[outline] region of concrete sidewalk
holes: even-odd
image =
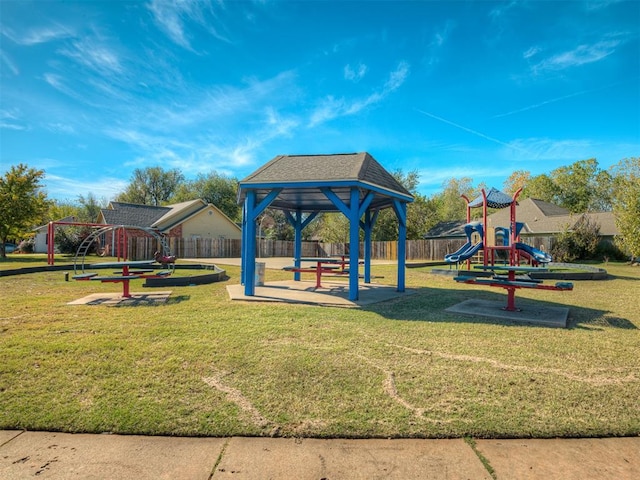
[[[266,479],[327,480],[350,479],[505,479],[620,480],[640,478],[640,438],[520,440],[479,440],[469,443],[462,439],[434,440],[397,439],[337,440],[268,438],[201,438],[74,434],[42,432],[0,431],[0,479],[24,479],[37,477],[44,479],[121,479],[152,480]]]

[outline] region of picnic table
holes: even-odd
[[[305,257],[300,258],[300,262],[315,263],[315,266],[297,266],[295,265],[282,268],[287,271],[302,273],[315,273],[316,277],[316,288],[322,288],[321,279],[323,273],[334,273],[337,269],[341,268],[339,264],[338,266],[339,260],[335,258],[323,257]]]
[[[129,286],[129,281],[141,278],[155,278],[169,275],[171,272],[167,270],[163,271],[155,272],[153,268],[147,268],[152,266],[155,260],[144,260],[140,261],[125,261],[103,262],[92,265],[98,268],[115,268],[120,270],[110,275],[100,275],[96,273],[81,273],[73,276],[74,279],[83,281],[87,280],[94,281],[99,281],[105,283],[122,283],[123,287],[123,297],[127,298],[131,297]]]
[[[466,276],[460,275],[454,278],[455,281],[462,283],[481,285],[502,288],[507,290],[507,304],[504,310],[509,311],[520,311],[515,305],[515,290],[522,288],[540,289],[549,290],[573,290],[573,284],[569,282],[558,282],[554,285],[544,284],[540,281],[529,277],[528,274],[536,272],[547,272],[548,268],[510,265],[480,265],[473,268],[493,272],[492,278],[480,278],[470,275]]]

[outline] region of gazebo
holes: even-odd
[[[243,204],[242,237],[242,281],[246,296],[255,296],[256,222],[259,215],[268,207],[282,210],[295,231],[294,256],[295,267],[299,268],[302,248],[302,231],[320,212],[342,212],[349,221],[349,264],[356,266],[359,261],[359,237],[360,227],[364,232],[364,283],[370,283],[371,244],[371,232],[379,212],[386,208],[393,208],[399,223],[397,289],[400,293],[405,291],[405,282],[406,205],[414,200],[412,195],[366,151],[361,153],[318,155],[279,155],[239,182],[238,202]],[[358,301],[359,268],[350,268],[349,273],[349,300]],[[295,273],[294,280],[300,280],[300,273]]]

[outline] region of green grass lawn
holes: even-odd
[[[407,287],[418,291],[412,296],[359,309],[235,302],[229,301],[225,285],[239,283],[239,269],[225,266],[229,280],[211,285],[167,288],[173,292],[167,305],[126,307],[70,306],[65,303],[98,291],[120,291],[120,285],[95,282],[65,282],[62,271],[0,277],[0,429],[16,429],[143,434],[223,436],[264,435],[331,437],[526,437],[639,435],[640,431],[640,268],[612,263],[603,266],[612,276],[607,281],[574,281],[575,289],[569,292],[518,290],[518,306],[541,302],[570,307],[570,329],[553,329],[450,314],[444,309],[468,298],[505,299],[503,290],[458,284],[450,278],[430,274],[430,268],[407,269]],[[0,270],[46,263],[40,257],[0,262]],[[372,266],[372,273],[388,283],[395,282],[395,266]],[[292,278],[287,272],[267,270],[266,281]]]

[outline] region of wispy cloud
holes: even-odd
[[[356,114],[364,109],[381,101],[400,87],[406,80],[410,71],[410,65],[406,62],[400,62],[397,68],[390,73],[389,77],[379,91],[374,92],[367,97],[353,101],[342,98],[336,98],[330,95],[323,99],[311,115],[309,125],[311,127],[315,126],[339,117]]]
[[[540,52],[541,48],[537,46],[532,46],[523,53],[523,57],[524,59],[528,59],[534,56]]]
[[[60,123],[50,123],[46,125],[46,128],[52,132],[57,133],[70,134],[74,134],[76,133],[75,129],[72,125]]]
[[[531,138],[527,139],[516,139],[511,144],[519,150],[528,153],[521,159],[527,161],[535,160],[538,161],[575,161],[581,158],[589,158],[593,156],[593,141],[582,139],[567,139],[559,140],[547,138]]]
[[[582,44],[573,49],[553,55],[532,66],[531,69],[534,74],[540,74],[551,71],[558,71],[595,62],[599,61],[615,52],[617,47],[624,43],[624,39],[617,35],[613,35],[608,38],[601,40],[592,44]]]
[[[20,72],[18,68],[11,58],[2,50],[0,48],[0,59],[4,65],[6,65],[9,70],[13,75],[17,76]]]
[[[188,31],[188,22],[192,22],[197,25],[205,29],[212,35],[220,40],[227,42],[229,41],[214,25],[214,21],[217,20],[213,6],[208,0],[183,0],[179,1],[169,0],[152,0],[147,6],[151,12],[155,21],[159,27],[173,42],[182,47],[189,50],[193,50],[191,43],[191,37]],[[221,0],[218,4],[222,5]]]
[[[71,46],[60,49],[60,53],[101,75],[110,75],[114,73],[121,73],[123,69],[119,56],[113,49],[99,41],[92,39],[87,38],[73,42]]]
[[[90,193],[94,194],[97,198],[103,198],[112,199],[119,193],[125,190],[129,182],[120,178],[108,177],[93,177],[80,179],[76,177],[65,177],[47,173],[46,178],[46,184],[47,194],[51,197],[61,199],[76,200],[79,195],[86,195]]]
[[[500,2],[498,6],[497,6],[489,12],[489,17],[495,20],[499,19],[521,3],[517,0],[512,0],[508,2]]]
[[[353,67],[349,64],[344,67],[344,78],[355,83],[359,82],[363,78],[367,72],[368,68],[365,64],[359,63],[357,66]]]
[[[68,27],[58,24],[54,24],[49,26],[33,28],[27,30],[19,34],[8,28],[2,28],[1,33],[8,38],[19,45],[30,46],[49,42],[74,36],[74,32]]]
[[[586,7],[588,11],[592,11],[601,10],[606,8],[613,4],[619,3],[624,0],[588,0],[586,3]]]

